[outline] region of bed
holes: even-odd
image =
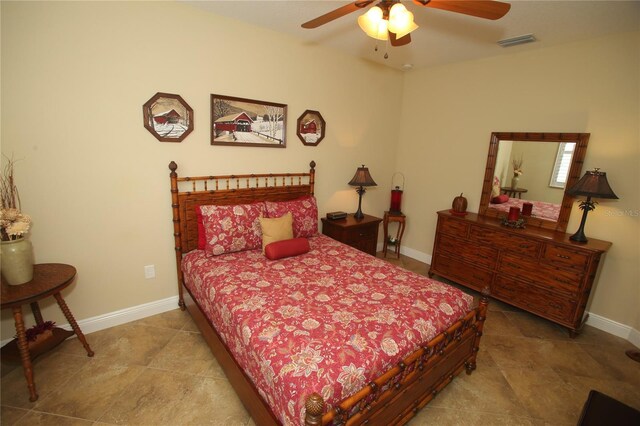
[[[522,212],[524,203],[528,203],[532,204],[532,212],[531,217],[553,221],[557,221],[559,216],[561,205],[547,202],[526,200],[512,197],[507,199],[507,201],[500,203],[491,202],[490,207],[501,212],[506,216],[509,212],[510,207],[518,207]]]
[[[178,177],[176,162],[170,162],[170,174],[175,248],[180,308],[188,310],[255,423],[260,425],[291,424],[317,425],[338,424],[404,424],[458,374],[465,369],[469,375],[474,369],[488,303],[487,293],[483,294],[477,304],[467,295],[446,285],[401,269],[317,233],[308,237],[308,253],[275,260],[268,260],[260,249],[237,251],[216,256],[199,248],[198,213],[200,206],[233,206],[268,202],[285,203],[314,195],[315,163],[311,162],[309,172],[297,173]]]

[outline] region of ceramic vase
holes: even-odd
[[[18,285],[26,283],[33,279],[33,253],[31,241],[23,237],[15,240],[5,241],[1,241],[1,253],[0,264],[2,276],[7,283],[11,285]]]
[[[511,181],[511,188],[514,189],[518,188],[519,180],[519,176],[515,175],[514,175]]]

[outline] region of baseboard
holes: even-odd
[[[640,347],[640,331],[636,330],[631,327],[614,321],[593,313],[589,313],[589,317],[585,323],[589,325],[613,335],[623,338],[638,347]]]
[[[98,331],[130,322],[172,310],[178,308],[178,296],[173,296],[168,298],[124,309],[110,313],[89,318],[77,321],[83,333],[88,334]],[[71,330],[70,324],[60,324],[59,327],[67,330]],[[7,339],[0,342],[1,345],[4,345],[13,339]]]

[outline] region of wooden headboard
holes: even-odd
[[[249,203],[259,201],[283,201],[295,199],[307,195],[314,195],[315,162],[311,160],[309,172],[295,173],[248,174],[190,177],[178,177],[177,171],[178,165],[172,161],[169,165],[170,172],[175,246],[176,254],[181,260],[181,255],[197,248],[198,234],[196,207],[203,205],[228,205]]]

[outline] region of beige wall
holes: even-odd
[[[403,74],[270,32],[215,16],[183,4],[160,2],[2,2],[2,152],[20,159],[15,168],[24,211],[33,216],[32,240],[37,262],[61,262],[73,264],[78,268],[78,281],[63,294],[77,319],[85,319],[177,295],[167,163],[174,159],[183,175],[281,171],[307,171],[310,160],[317,161],[317,196],[321,214],[334,210],[356,211],[358,194],[347,185],[358,165],[365,163],[380,186],[367,192],[363,199],[363,211],[380,215],[387,204],[394,166]],[[209,146],[210,93],[258,99],[288,104],[287,149]],[[195,111],[195,131],[180,144],[159,142],[143,127],[142,105],[157,92],[179,93]],[[327,123],[326,138],[316,147],[303,146],[295,134],[296,120],[307,108],[320,111]],[[2,340],[15,334],[10,312],[2,311]],[[47,301],[44,315],[62,324],[66,322],[55,306]],[[143,265],[156,265],[157,279],[144,280]]]
[[[586,227],[587,236],[611,241],[614,245],[606,256],[590,310],[596,314],[640,330],[639,304],[640,300],[640,190],[640,110],[639,106],[640,58],[640,34],[635,32],[527,52],[415,71],[405,76],[401,131],[397,159],[397,168],[405,173],[407,182],[403,203],[408,219],[406,246],[431,254],[436,223],[435,211],[450,208],[452,199],[464,190],[471,210],[477,212],[491,131],[588,132],[591,136],[583,170],[598,167],[607,172],[609,182],[620,199],[616,201],[602,200],[596,210],[590,213]],[[574,206],[568,228],[571,233],[578,227],[581,211]],[[426,123],[417,130],[415,123]]]

